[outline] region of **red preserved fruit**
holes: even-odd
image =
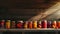
[[[47,20],[44,20],[42,23],[42,28],[47,28]]]
[[[57,22],[55,21],[53,21],[52,26],[52,28],[57,28]]]
[[[17,26],[17,28],[23,28],[23,21],[18,21]]]
[[[42,28],[41,21],[39,21],[38,24],[38,28]]]
[[[1,28],[4,28],[5,20],[1,20]]]
[[[31,30],[32,28],[32,21],[29,21],[28,26]]]
[[[60,21],[57,22],[57,27],[60,28]]]

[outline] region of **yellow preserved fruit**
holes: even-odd
[[[33,28],[36,29],[37,27],[37,21],[33,21]]]
[[[27,20],[24,24],[24,28],[27,29],[28,27],[28,22]]]
[[[10,29],[10,20],[7,20],[6,24],[6,28],[9,29]]]

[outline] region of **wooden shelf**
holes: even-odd
[[[46,29],[42,28],[44,29],[0,29],[0,31],[15,31],[24,32],[35,31],[60,31],[60,29],[56,29],[50,28]]]

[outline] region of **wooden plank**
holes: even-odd
[[[29,31],[27,32],[32,31],[60,31],[60,29],[55,29],[51,28],[43,29],[45,28],[41,29],[0,29],[0,31],[16,31],[14,32],[19,31],[24,32]]]

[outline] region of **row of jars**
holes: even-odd
[[[53,28],[57,29],[60,28],[60,21],[49,21],[45,20],[39,21],[14,21],[8,20],[4,21],[6,20],[1,20],[0,23],[0,28],[9,29],[35,29],[48,28]]]

